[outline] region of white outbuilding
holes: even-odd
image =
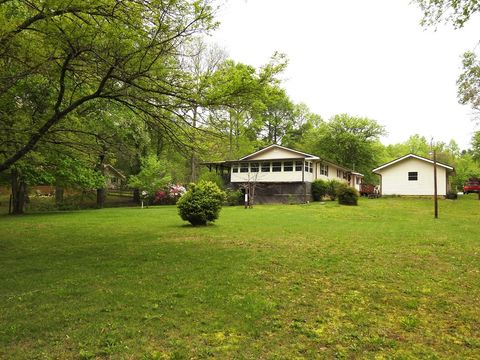
[[[421,196],[425,195],[430,196],[434,195],[434,161],[414,154],[408,154],[382,165],[371,171],[380,176],[380,186],[382,195],[408,195]],[[437,162],[437,194],[440,196],[446,196],[448,189],[448,177],[453,174],[454,168],[448,165]]]

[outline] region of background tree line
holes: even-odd
[[[306,105],[293,103],[279,79],[289,62],[283,54],[275,53],[268,63],[258,68],[230,60],[224,50],[207,43],[204,36],[216,28],[214,4],[209,0],[188,1],[184,0],[117,1],[113,0],[30,1],[7,0],[0,3],[0,180],[12,187],[14,213],[22,213],[29,185],[50,184],[57,186],[57,201],[62,202],[63,188],[96,189],[97,206],[102,208],[105,197],[105,165],[113,165],[127,175],[139,175],[145,162],[153,156],[162,163],[163,177],[183,183],[197,180],[201,176],[199,162],[237,158],[274,143],[316,154],[365,174],[367,183],[378,181],[369,171],[376,166],[410,152],[427,157],[431,149],[428,140],[419,135],[413,135],[404,143],[385,146],[380,140],[387,130],[375,120],[346,114],[338,114],[327,120],[311,112]],[[440,160],[457,167],[455,183],[459,187],[468,176],[479,175],[480,135],[478,131],[473,137],[471,149],[461,150],[453,140],[448,143],[435,143]],[[464,55],[464,71],[459,79],[459,98],[478,111],[479,93],[479,60],[473,52]],[[438,19],[440,15],[431,11],[436,2],[420,1],[427,19]],[[449,15],[456,26],[462,26],[466,19],[455,13]],[[471,6],[471,13],[479,8]]]

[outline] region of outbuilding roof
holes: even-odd
[[[380,166],[372,170],[372,172],[376,173],[376,172],[385,168],[393,165],[409,158],[413,158],[433,164],[434,162],[433,160],[423,157],[410,153],[399,158],[395,159]],[[437,161],[436,163],[437,165],[453,172],[454,168],[448,165],[441,163]]]

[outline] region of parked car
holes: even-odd
[[[474,193],[479,193],[480,191],[480,179],[478,178],[470,178],[469,180],[465,182],[463,189],[463,193],[465,194]]]

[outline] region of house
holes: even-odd
[[[105,176],[106,180],[106,187],[111,190],[115,190],[120,189],[126,186],[126,176],[123,174],[117,169],[111,165],[109,164],[104,164],[103,167],[103,172]]]
[[[242,189],[249,188],[246,184],[255,184],[255,203],[306,202],[312,200],[311,185],[314,180],[319,179],[329,180],[333,179],[345,182],[359,190],[363,175],[352,170],[317,156],[274,144],[236,160],[230,160],[212,163],[203,163],[224,176],[225,183],[235,189]]]
[[[434,162],[427,158],[412,154],[408,154],[380,166],[371,171],[380,176],[380,189],[382,195],[413,195],[420,196],[425,195],[430,196],[434,195]],[[447,195],[448,187],[448,177],[454,172],[454,168],[448,165],[437,162],[437,194],[443,196]]]

